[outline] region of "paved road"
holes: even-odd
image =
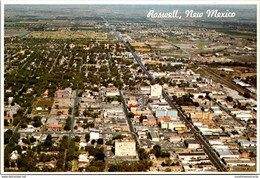
[[[70,145],[71,139],[71,137],[74,131],[75,116],[76,108],[77,104],[78,106],[79,97],[78,99],[79,90],[79,86],[77,83],[77,87],[75,99],[72,112],[72,116],[71,131],[69,137],[68,145],[69,143]],[[83,59],[81,59],[81,64],[79,74],[80,76],[82,69],[83,63]]]
[[[52,72],[53,68],[56,64],[59,57],[61,53],[66,47],[68,45],[66,44],[63,49],[63,50],[60,50],[60,51],[57,56],[49,72],[50,74]]]
[[[140,147],[140,142],[136,134],[132,124],[131,118],[128,117],[128,109],[126,104],[125,99],[123,95],[121,90],[119,89],[120,96],[122,97],[123,101],[123,106],[124,110],[128,123],[132,136],[136,141],[136,145],[137,151],[137,153]]]

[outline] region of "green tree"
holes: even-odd
[[[97,144],[103,144],[103,140],[104,139],[100,138],[97,140]]]
[[[4,126],[9,126],[9,123],[7,119],[4,119]]]
[[[85,134],[86,143],[87,142],[89,142],[90,138],[90,134],[89,133]]]
[[[36,137],[35,139],[33,136],[30,138],[30,142],[33,143],[36,141]]]
[[[46,138],[47,141],[52,141],[52,137],[49,133]]]
[[[145,151],[146,150],[142,148],[140,149],[139,150],[139,159],[142,160],[149,159],[149,153]]]
[[[64,127],[64,130],[68,130],[66,131],[71,130],[72,118],[69,116],[66,121],[66,123]]]
[[[230,102],[234,101],[233,100],[233,98],[229,96],[227,96],[226,100]]]
[[[161,146],[159,145],[155,145],[151,151],[150,150],[150,154],[155,154],[155,155],[157,158],[161,156],[162,152],[161,150]]]
[[[95,144],[96,142],[97,141],[93,139],[92,141],[91,139],[91,144]]]
[[[37,121],[33,123],[33,126],[36,127],[36,128],[41,126],[42,124],[42,122],[41,121]]]
[[[80,142],[80,137],[79,136],[75,136],[74,141],[76,142]]]
[[[134,118],[134,113],[133,112],[129,112],[128,115],[129,118]]]
[[[245,92],[243,96],[246,98],[250,98],[251,96],[249,92]]]

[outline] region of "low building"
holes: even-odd
[[[145,132],[139,131],[138,133],[137,131],[138,138],[141,139],[147,139],[147,133]]]
[[[118,89],[116,88],[107,88],[106,93],[106,97],[112,97],[119,96],[120,95]]]
[[[255,162],[247,158],[224,158],[224,160],[223,158],[224,162],[226,165],[231,167],[236,166],[255,166],[256,164]]]
[[[206,112],[196,112],[194,113],[190,113],[190,117],[193,119],[197,119],[208,120],[212,120],[212,113]]]
[[[61,131],[62,129],[62,124],[48,124],[47,127],[48,131],[55,131],[53,132],[57,131]]]
[[[98,132],[90,132],[90,140],[96,139],[94,140],[99,139],[100,135]]]
[[[150,137],[152,141],[158,142],[159,140],[159,138],[158,133],[152,131],[150,132],[149,133]]]
[[[207,155],[203,152],[195,152],[191,153],[178,153],[179,160],[180,159],[184,160],[199,159],[206,159],[207,157]]]
[[[182,137],[178,136],[173,136],[169,138],[169,141],[172,142],[178,142],[182,141]]]
[[[184,144],[188,147],[186,148],[192,149],[196,149],[200,148],[200,145],[196,140],[192,139],[186,139],[184,142]]]
[[[185,130],[186,128],[186,127],[184,123],[179,121],[180,122],[176,121],[178,122],[169,122],[168,127],[168,129],[177,131],[181,130]]]
[[[78,167],[84,167],[88,165],[90,161],[89,162],[88,155],[89,154],[80,154],[78,158]]]
[[[62,98],[71,96],[72,92],[72,88],[64,88],[66,89],[62,90],[61,89],[56,92],[56,96],[59,98]]]

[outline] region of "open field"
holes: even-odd
[[[253,36],[251,37],[256,36],[256,33],[246,33],[242,32],[230,31],[219,31],[221,32],[229,35],[236,36]]]
[[[150,41],[157,42],[166,42],[167,40],[163,38],[157,37],[159,38],[151,38],[147,39]]]
[[[40,107],[45,108],[48,107],[46,108],[51,107],[52,107],[53,101],[53,99],[49,98],[38,98],[36,103],[35,106],[36,107]]]
[[[49,31],[44,31],[46,32],[34,32],[26,37],[29,38],[43,38],[60,39],[71,39],[86,38],[91,39],[95,38],[99,40],[103,40],[106,39],[106,35],[104,33],[86,32],[63,32],[57,31],[53,32]]]
[[[131,47],[132,45],[136,51],[139,52],[149,52],[150,51],[150,47],[143,43],[131,43]]]
[[[147,45],[143,43],[132,43],[130,44],[134,47],[147,47]]]

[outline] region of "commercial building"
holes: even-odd
[[[152,97],[156,97],[160,98],[162,95],[162,86],[161,86],[157,84],[153,85],[151,87],[151,94],[150,92],[151,96]]]
[[[135,140],[131,139],[117,139],[119,140],[115,140],[115,156],[135,156],[137,155],[136,150],[136,144]]]

